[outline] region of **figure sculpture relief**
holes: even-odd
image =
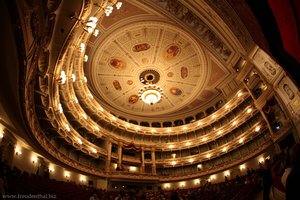
[[[294,93],[291,89],[288,84],[284,84],[283,87],[284,90],[288,96],[291,101],[294,97]]]
[[[276,69],[273,67],[275,66],[273,66],[267,61],[263,63],[265,64],[264,65],[266,68],[270,73],[270,74],[274,76],[276,73]]]

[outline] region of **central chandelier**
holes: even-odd
[[[162,98],[164,94],[162,89],[158,86],[154,84],[149,83],[145,83],[147,84],[145,85],[139,90],[138,95],[141,100],[146,103],[150,105],[153,105],[161,101]]]

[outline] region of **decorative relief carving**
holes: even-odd
[[[212,48],[220,55],[222,59],[226,61],[232,53],[228,46],[205,24],[202,20],[179,1],[177,0],[151,0],[154,2],[159,6],[167,11],[175,17],[180,20],[185,24],[189,26],[199,37],[201,39],[206,43]]]
[[[174,73],[172,72],[168,72],[167,75],[169,77],[173,77],[174,75]]]
[[[296,120],[300,120],[300,100],[299,91],[297,88],[290,79],[291,78],[285,77],[279,82],[277,92],[281,98],[285,103],[286,104],[289,111]]]
[[[239,20],[239,16],[234,12],[232,7],[227,1],[221,0],[205,0],[205,1],[219,16],[223,20],[238,39],[244,49],[249,50],[253,45],[253,40],[250,34],[245,26],[241,20]]]
[[[279,76],[280,71],[282,71],[281,67],[273,60],[272,61],[271,57],[266,54],[263,50],[259,49],[258,49],[254,55],[253,58],[253,62],[255,65],[262,73],[270,84],[271,83]]]
[[[285,92],[288,96],[288,97],[290,100],[294,99],[294,95],[295,95],[293,91],[291,89],[288,84],[284,84],[283,87],[283,88]]]
[[[128,85],[132,85],[133,83],[133,81],[132,80],[128,80],[127,83]]]
[[[39,73],[43,74],[44,75],[46,74],[49,64],[49,50],[45,51],[41,51],[40,56],[39,54],[38,65],[38,69]]]

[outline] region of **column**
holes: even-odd
[[[151,154],[152,164],[152,174],[155,175],[156,175],[156,170],[155,155],[155,150],[154,146],[151,150]]]
[[[107,156],[105,166],[105,172],[110,172],[111,158],[111,151],[112,147],[112,143],[108,138],[107,143]]]
[[[140,172],[143,173],[145,172],[145,166],[144,151],[144,147],[141,147],[141,168]]]
[[[122,146],[123,146],[122,142],[119,142],[118,149],[118,161],[117,165],[121,171],[122,163]]]

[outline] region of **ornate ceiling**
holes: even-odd
[[[111,15],[102,19],[97,27],[101,31],[98,37],[90,36],[85,53],[89,56],[89,61],[83,65],[88,81],[89,88],[105,109],[117,115],[130,119],[148,120],[152,118],[162,121],[164,115],[185,118],[207,108],[219,101],[225,101],[239,88],[234,80],[235,75],[232,66],[232,62],[236,62],[235,50],[242,47],[229,43],[233,36],[227,26],[227,32],[218,32],[218,29],[224,29],[224,22],[211,23],[212,19],[207,18],[218,17],[207,10],[206,16],[202,16],[190,7],[192,5],[185,5],[179,1],[151,1],[124,1],[122,9],[113,11]],[[164,95],[161,101],[154,105],[146,104],[138,98],[138,93],[144,84],[140,79],[149,73],[155,77],[155,83],[162,88]],[[204,9],[207,4],[197,5],[198,9]]]

